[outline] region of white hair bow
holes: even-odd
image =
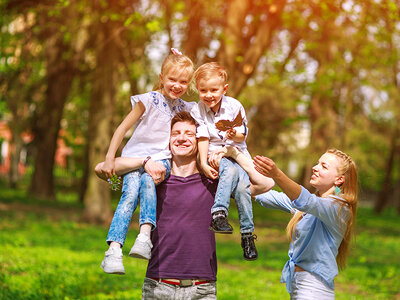
[[[179,50],[175,48],[171,48],[172,53],[175,55],[182,55],[182,54]]]

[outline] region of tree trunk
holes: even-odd
[[[51,38],[46,44],[47,66],[47,86],[45,104],[38,112],[36,125],[34,129],[34,138],[35,156],[34,171],[31,180],[29,191],[30,195],[51,199],[55,199],[53,170],[54,164],[54,158],[57,146],[57,141],[64,105],[72,84],[74,68],[72,63],[64,58],[67,48],[63,42],[63,35]]]
[[[187,25],[185,31],[185,35],[186,39],[183,41],[182,45],[184,48],[184,54],[196,61],[198,49],[204,46],[206,42],[202,32],[202,28],[200,24],[202,16],[202,13],[204,13],[203,5],[204,5],[201,1],[187,0],[186,3],[186,14],[188,17]]]
[[[250,2],[241,0],[234,0],[230,2],[226,15],[226,25],[224,29],[224,35],[223,46],[218,54],[219,59],[226,68],[230,78],[229,96],[237,97],[253,73],[261,57],[264,55],[270,44],[275,30],[280,26],[282,13],[287,1],[279,1],[267,7],[266,16],[254,29],[255,32],[251,39],[251,43],[246,43],[243,34],[243,26],[247,13],[250,8]],[[239,48],[239,45],[243,45],[243,48]]]
[[[10,153],[10,160],[9,181],[9,187],[13,189],[16,188],[18,180],[19,180],[19,168],[20,156],[23,144],[23,141],[21,137],[21,131],[19,130],[13,130],[12,138],[9,145]]]
[[[113,41],[109,39],[115,33],[115,25],[111,22],[101,24],[98,30],[98,42],[97,67],[95,72],[93,89],[90,101],[89,129],[88,152],[88,161],[89,172],[87,184],[87,188],[84,198],[84,203],[85,207],[83,217],[87,221],[94,223],[104,223],[108,222],[111,216],[110,200],[111,200],[109,184],[98,178],[93,171],[97,163],[103,161],[109,145],[113,131],[112,122],[114,112],[115,98],[118,74],[118,49]]]
[[[386,166],[385,173],[385,178],[381,188],[381,190],[376,200],[374,207],[374,211],[378,214],[382,212],[388,202],[388,201],[392,194],[392,176],[393,164],[395,159],[397,146],[397,137],[399,130],[395,130],[392,137],[391,142],[390,151]]]

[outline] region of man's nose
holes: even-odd
[[[186,139],[186,135],[183,133],[182,133],[178,135],[178,140],[185,140]]]

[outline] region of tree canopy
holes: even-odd
[[[20,151],[25,146],[20,133],[29,131],[35,138],[29,146],[33,171],[29,191],[34,195],[54,199],[54,158],[57,147],[57,139],[62,138],[74,149],[69,165],[78,175],[81,185],[80,195],[85,204],[87,219],[104,223],[111,215],[109,186],[96,178],[92,170],[97,162],[103,161],[113,131],[130,109],[129,96],[151,90],[158,74],[161,62],[171,47],[177,47],[198,65],[208,61],[219,61],[228,70],[229,82],[228,95],[236,97],[245,105],[250,131],[247,140],[250,153],[270,156],[280,162],[294,178],[307,185],[311,167],[321,153],[330,147],[338,148],[352,155],[358,165],[360,184],[363,190],[381,193],[375,205],[377,212],[383,209],[391,195],[400,195],[400,146],[399,142],[400,94],[399,52],[400,48],[400,4],[393,0],[318,1],[282,0],[179,1],[159,0],[102,1],[60,0],[54,1],[0,0],[1,47],[0,54],[0,118],[6,121],[13,132],[10,148],[15,159],[9,175],[11,185],[19,182],[16,168]],[[186,98],[197,101],[197,94],[191,93]]]

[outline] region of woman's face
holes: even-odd
[[[336,155],[329,153],[324,153],[320,158],[318,162],[312,169],[313,173],[310,180],[310,184],[319,191],[320,195],[324,193],[330,189],[334,186],[342,183],[340,177],[344,177],[339,175],[338,171],[341,161]]]

